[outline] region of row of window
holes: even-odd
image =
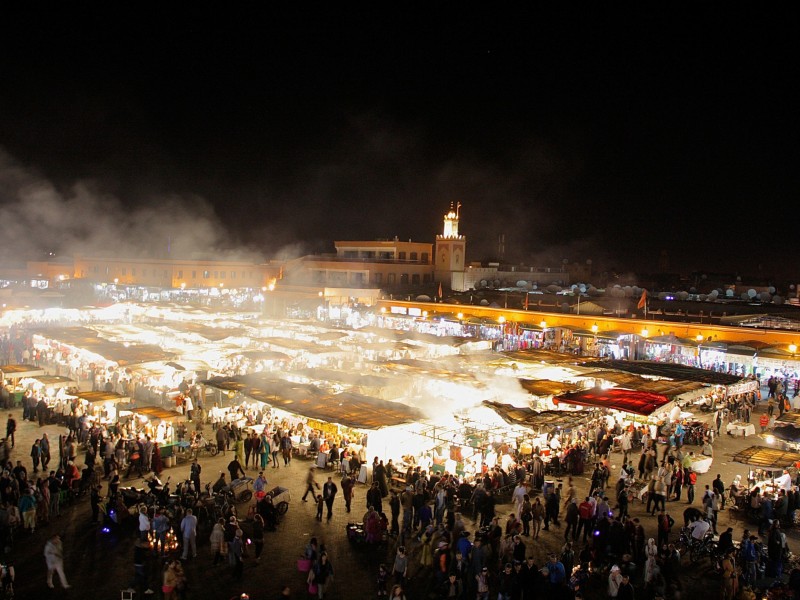
[[[202,273],[202,279],[224,279],[228,278],[233,279],[237,279],[237,272],[233,271],[229,272],[225,271],[214,271],[204,270]],[[158,277],[158,269],[151,269],[141,268],[139,271],[141,277]],[[253,279],[253,271],[240,271],[241,279]],[[106,276],[118,273],[106,265],[103,271]],[[128,275],[128,268],[122,267],[118,272],[120,276],[124,277]],[[191,274],[191,280],[198,280],[198,271],[192,269]],[[91,269],[92,273],[100,274],[100,265],[95,265]],[[184,279],[184,270],[177,270],[177,279]],[[170,271],[165,269],[161,274],[164,279],[170,277]],[[137,276],[137,268],[130,268],[130,274],[133,278]]]
[[[314,272],[313,278],[315,283],[320,284],[362,285],[367,283],[367,275],[362,272],[349,272],[319,270]],[[396,273],[388,273],[384,282],[383,273],[377,272],[372,275],[372,284],[379,286],[385,285],[389,287],[399,284],[404,285],[410,284],[415,285],[431,283],[433,279],[432,274],[401,274],[398,278]]]
[[[394,260],[395,256],[393,252],[360,251],[355,250],[347,250],[343,252],[344,258],[359,259],[357,258],[366,259]],[[403,251],[397,253],[397,260],[408,260],[425,264],[429,263],[429,253],[424,251],[421,255],[416,252],[407,253]]]

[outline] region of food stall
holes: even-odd
[[[137,436],[142,435],[149,435],[154,442],[158,443],[165,466],[175,466],[173,459],[182,453],[190,445],[188,440],[178,441],[175,432],[175,425],[184,417],[180,413],[155,406],[146,406],[138,405],[134,407],[126,407],[126,410],[120,410],[120,420],[126,416],[130,416],[134,427],[133,434]]]
[[[83,391],[76,394],[79,403],[80,402],[85,413],[91,422],[97,422],[105,425],[112,429],[117,426],[118,422],[117,405],[121,403],[129,401],[128,397],[114,392],[96,391]]]
[[[21,380],[38,376],[46,375],[46,371],[42,368],[37,367],[29,364],[8,364],[4,365],[0,365],[0,379],[3,385],[7,387],[12,401],[15,406],[19,405],[23,396],[26,387],[21,384]]]
[[[232,392],[238,397],[259,401],[271,407],[272,417],[289,425],[295,434],[292,442],[299,447],[311,431],[315,431],[340,447],[354,451],[384,456],[386,439],[381,435],[396,426],[406,426],[424,418],[421,412],[405,404],[348,392],[330,395],[313,385],[296,383],[275,377],[267,373],[255,373],[247,375],[225,378],[219,377],[204,381],[203,384],[227,394]],[[327,466],[326,452],[321,451],[316,458],[321,466]],[[392,440],[410,437],[393,435]]]
[[[755,445],[735,453],[732,457],[733,461],[750,467],[747,479],[750,485],[748,492],[758,487],[759,491],[777,495],[779,489],[791,486],[793,477],[800,465],[800,453],[786,451],[769,447]],[[737,506],[742,502],[737,499]]]

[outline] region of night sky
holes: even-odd
[[[249,13],[225,4],[225,11],[196,9],[180,14],[102,9],[65,14],[5,15],[0,32],[0,235],[6,253],[101,251],[123,238],[134,238],[126,252],[170,248],[175,252],[252,249],[270,256],[332,250],[332,240],[390,238],[432,241],[451,200],[462,202],[462,226],[472,261],[497,256],[497,235],[506,234],[506,258],[543,266],[592,259],[599,269],[654,272],[666,250],[671,272],[730,270],[742,274],[795,274],[799,254],[794,223],[798,194],[797,33],[782,11],[754,5],[750,12],[704,3],[664,10],[594,10],[581,6],[513,13],[497,3],[483,3],[481,11],[458,3],[388,4],[341,3],[336,9]]]

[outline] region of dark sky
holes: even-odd
[[[309,6],[290,12],[194,9],[177,15],[147,10],[35,15],[5,15],[0,33],[0,238],[14,239],[8,223],[26,223],[38,244],[63,253],[76,250],[101,227],[109,233],[97,245],[127,235],[160,246],[183,234],[202,248],[249,247],[271,254],[331,249],[333,239],[411,238],[431,242],[451,201],[461,201],[470,259],[493,255],[498,235],[505,232],[507,256],[542,265],[590,259],[603,269],[654,271],[665,249],[673,271],[703,270],[795,274],[799,254],[794,225],[798,194],[797,35],[790,19],[779,10],[753,6],[750,12],[708,3],[659,10],[588,10],[584,5],[513,13],[498,3],[483,3],[480,10],[459,3],[391,4],[342,3],[324,14]],[[30,247],[15,239],[17,252]],[[35,218],[24,212],[36,203]]]

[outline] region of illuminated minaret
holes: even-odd
[[[434,277],[436,282],[441,282],[452,289],[458,289],[463,277],[465,266],[465,255],[466,237],[459,234],[459,221],[461,204],[459,201],[454,207],[451,201],[449,213],[444,215],[443,234],[436,236]]]

